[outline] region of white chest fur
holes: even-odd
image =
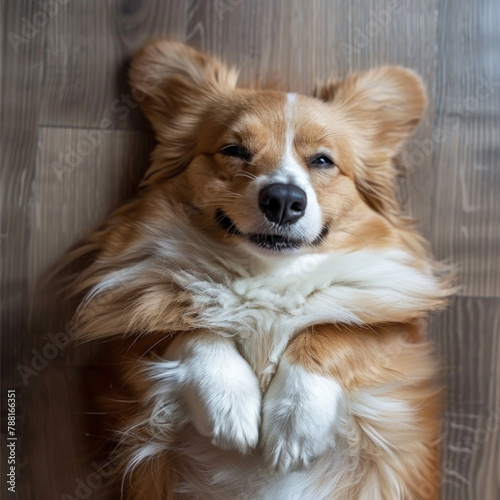
[[[193,240],[192,248],[180,248],[164,241],[148,258],[121,271],[109,274],[93,288],[92,297],[121,286],[135,299],[124,308],[116,308],[117,312],[106,324],[107,332],[122,332],[141,323],[170,331],[177,329],[203,331],[233,339],[248,364],[245,380],[255,380],[254,385],[246,384],[247,396],[242,397],[242,380],[236,384],[220,383],[221,370],[211,370],[215,365],[229,370],[227,380],[233,381],[235,374],[245,374],[244,366],[235,368],[223,360],[218,364],[214,362],[214,355],[203,351],[199,359],[191,358],[192,370],[185,360],[171,359],[144,362],[144,371],[150,383],[150,390],[145,399],[151,404],[139,418],[155,438],[129,458],[129,469],[160,452],[183,424],[193,422],[200,433],[184,439],[187,460],[196,461],[210,451],[203,467],[231,498],[256,475],[261,479],[260,493],[254,498],[302,498],[309,481],[318,481],[329,471],[343,468],[338,460],[348,460],[335,452],[325,454],[307,475],[295,473],[286,476],[286,486],[266,470],[257,455],[239,456],[237,466],[231,465],[231,452],[221,451],[228,436],[242,448],[254,445],[258,436],[260,403],[290,338],[311,325],[325,323],[342,323],[361,324],[380,321],[395,321],[427,311],[441,294],[439,280],[431,274],[416,269],[409,264],[409,256],[401,251],[361,251],[353,253],[304,256],[277,261],[263,269],[251,271],[228,254],[221,255]],[[220,439],[218,427],[205,429],[207,422],[221,421],[227,427],[227,415],[239,408],[237,402],[244,403],[239,412],[243,418],[233,418],[234,422],[252,421],[241,428],[233,425]],[[192,396],[197,403],[185,408],[186,387],[200,389]],[[209,448],[199,435],[215,438],[218,446]],[[150,309],[144,307],[150,291],[157,300]],[[326,495],[335,488],[330,484],[323,489]],[[200,397],[208,403],[199,410]],[[203,498],[211,498],[209,490],[203,491]],[[225,357],[224,348],[217,353],[221,359]],[[196,484],[200,479],[193,476],[191,483]],[[249,400],[255,410],[248,411]],[[251,370],[257,375],[260,390]],[[300,479],[301,489],[293,482]],[[126,430],[122,440],[127,441],[128,435]],[[213,380],[208,391],[207,380]],[[222,412],[222,418],[212,417]],[[113,311],[112,304],[105,311]],[[192,380],[192,373],[200,377]],[[316,498],[327,498],[319,493]]]
[[[408,256],[401,251],[383,252],[364,251],[348,254],[324,254],[297,257],[275,265],[264,272],[253,276],[227,278],[217,282],[199,278],[194,274],[183,283],[190,290],[197,313],[194,322],[198,328],[208,328],[217,333],[234,338],[242,354],[257,374],[262,389],[266,388],[284,350],[292,337],[309,326],[324,323],[343,323],[358,324],[397,320],[402,315],[411,315],[425,309],[428,301],[433,300],[439,289],[438,281],[431,275],[421,272],[408,265]]]
[[[292,336],[312,325],[324,323],[370,324],[376,322],[406,320],[435,307],[436,299],[442,295],[439,279],[410,265],[410,256],[399,250],[374,251],[366,250],[350,253],[319,254],[282,258],[263,263],[239,260],[229,251],[208,246],[205,240],[200,240],[185,237],[151,241],[140,253],[150,255],[142,261],[103,275],[89,293],[87,305],[92,305],[92,300],[100,300],[98,309],[89,308],[84,327],[94,333],[101,331],[106,336],[132,331],[164,331],[209,330],[220,335],[234,338],[242,354],[254,370],[264,388],[272,375],[283,351]],[[122,303],[123,290],[127,290],[126,299]]]

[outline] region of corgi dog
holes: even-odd
[[[395,157],[424,114],[426,103],[424,85],[412,70],[389,65],[323,83],[311,97],[268,89],[237,88],[237,73],[217,59],[173,40],[154,40],[143,47],[131,62],[130,77],[133,92],[156,133],[157,145],[137,196],[112,214],[105,223],[68,254],[69,261],[84,257],[87,266],[77,276],[75,288],[83,297],[75,317],[79,340],[106,339],[115,380],[108,408],[114,419],[116,472],[124,499],[381,500],[438,499],[441,402],[437,366],[425,334],[425,320],[430,311],[443,307],[452,289],[446,268],[431,258],[426,243],[401,212],[395,193]]]

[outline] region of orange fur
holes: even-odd
[[[358,390],[364,387],[376,387],[382,383],[397,386],[389,395],[408,401],[418,414],[418,425],[413,429],[418,437],[397,449],[397,460],[404,465],[401,471],[412,498],[438,498],[439,486],[439,440],[441,407],[440,388],[434,379],[436,371],[429,348],[423,336],[422,325],[409,323],[380,325],[369,328],[360,328],[337,325],[318,325],[299,335],[290,345],[284,355],[293,363],[298,363],[309,371],[330,376],[341,381],[344,388],[348,391]],[[368,463],[377,454],[377,447],[369,441],[364,451]],[[364,422],[357,422],[361,427]]]
[[[191,267],[215,285],[266,273],[280,257],[253,256],[241,251],[243,235],[232,232],[216,216],[221,210],[244,235],[257,230],[255,197],[252,190],[257,176],[272,176],[283,162],[287,148],[291,148],[297,174],[307,176],[317,201],[325,234],[298,252],[313,255],[354,255],[359,252],[403,251],[407,258],[406,266],[428,277],[437,287],[423,292],[413,308],[379,305],[361,285],[356,295],[367,307],[355,309],[360,323],[320,323],[292,333],[281,358],[309,373],[334,379],[348,396],[387,385],[384,397],[403,402],[413,411],[407,440],[384,423],[352,416],[352,443],[345,446],[359,454],[357,464],[340,476],[339,498],[369,498],[370,486],[381,492],[391,491],[387,470],[401,485],[401,498],[436,498],[438,486],[438,449],[440,410],[439,390],[435,384],[436,371],[420,320],[431,310],[442,307],[451,290],[443,269],[429,256],[426,244],[401,213],[394,190],[394,158],[424,113],[426,98],[419,76],[405,68],[386,66],[323,85],[313,97],[288,95],[272,90],[241,89],[236,86],[237,73],[220,62],[178,42],[156,40],[143,47],[132,62],[130,77],[134,94],[155,129],[158,143],[138,197],[112,214],[105,224],[68,255],[67,262],[87,256],[90,261],[78,278],[75,289],[88,295],[76,315],[80,339],[119,338],[125,343],[111,344],[110,357],[117,366],[115,389],[121,384],[119,403],[108,408],[117,415],[114,425],[121,432],[119,450],[126,470],[128,459],[162,432],[146,424],[151,415],[150,400],[145,397],[153,384],[140,363],[161,358],[176,335],[215,330],[201,319],[208,306],[197,303],[210,293],[194,295],[192,284],[186,284]],[[165,451],[150,462],[142,462],[123,480],[127,499],[178,498],[174,492],[184,475],[195,474],[196,467],[177,451],[192,428],[173,437],[165,431]],[[187,254],[162,257],[163,247],[154,246],[158,241],[185,232]],[[318,151],[331,156],[336,164],[330,169],[311,169],[310,161]],[[227,143],[242,145],[252,158],[247,161],[221,152]],[[368,430],[387,436],[390,451],[382,452]],[[204,267],[203,259],[211,259],[219,266],[212,276]],[[263,393],[273,377],[257,373]],[[208,442],[202,453],[217,453]],[[210,467],[199,466],[199,472],[208,476]],[[328,476],[317,483],[326,488]],[[235,255],[235,264],[226,264]],[[135,265],[139,270],[130,278]]]

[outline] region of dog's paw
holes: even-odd
[[[258,445],[261,408],[261,393],[256,376],[246,361],[241,357],[237,351],[223,348],[219,353],[220,355],[198,365],[193,376],[185,389],[185,393],[190,419],[200,434],[209,438],[214,445],[223,449],[236,450],[245,453]]]
[[[342,391],[338,383],[331,378],[306,372],[300,365],[291,365],[283,358],[264,398],[261,443],[266,461],[276,472],[285,473],[309,466],[314,459],[320,456],[328,449],[334,446],[334,440]]]
[[[261,405],[260,396],[252,390],[243,391],[236,388],[233,390],[222,390],[214,404],[210,403],[205,406],[205,420],[204,431],[210,438],[213,445],[226,450],[237,450],[245,454],[257,446],[259,438],[260,415]]]

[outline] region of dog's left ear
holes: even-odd
[[[185,169],[195,154],[200,127],[204,116],[226,93],[236,88],[237,72],[227,67],[214,57],[199,52],[183,43],[162,39],[148,42],[133,58],[130,68],[130,82],[136,99],[155,130],[158,145],[153,155],[153,163],[146,174],[143,185],[175,176]]]
[[[409,69],[397,66],[384,66],[361,73],[354,74],[341,81],[330,81],[316,91],[315,96],[333,105],[348,125],[356,156],[355,165],[356,184],[367,201],[379,211],[393,211],[398,209],[393,187],[395,171],[392,160],[396,156],[403,141],[412,133],[423,116],[426,106],[426,95],[424,86],[419,76]]]

